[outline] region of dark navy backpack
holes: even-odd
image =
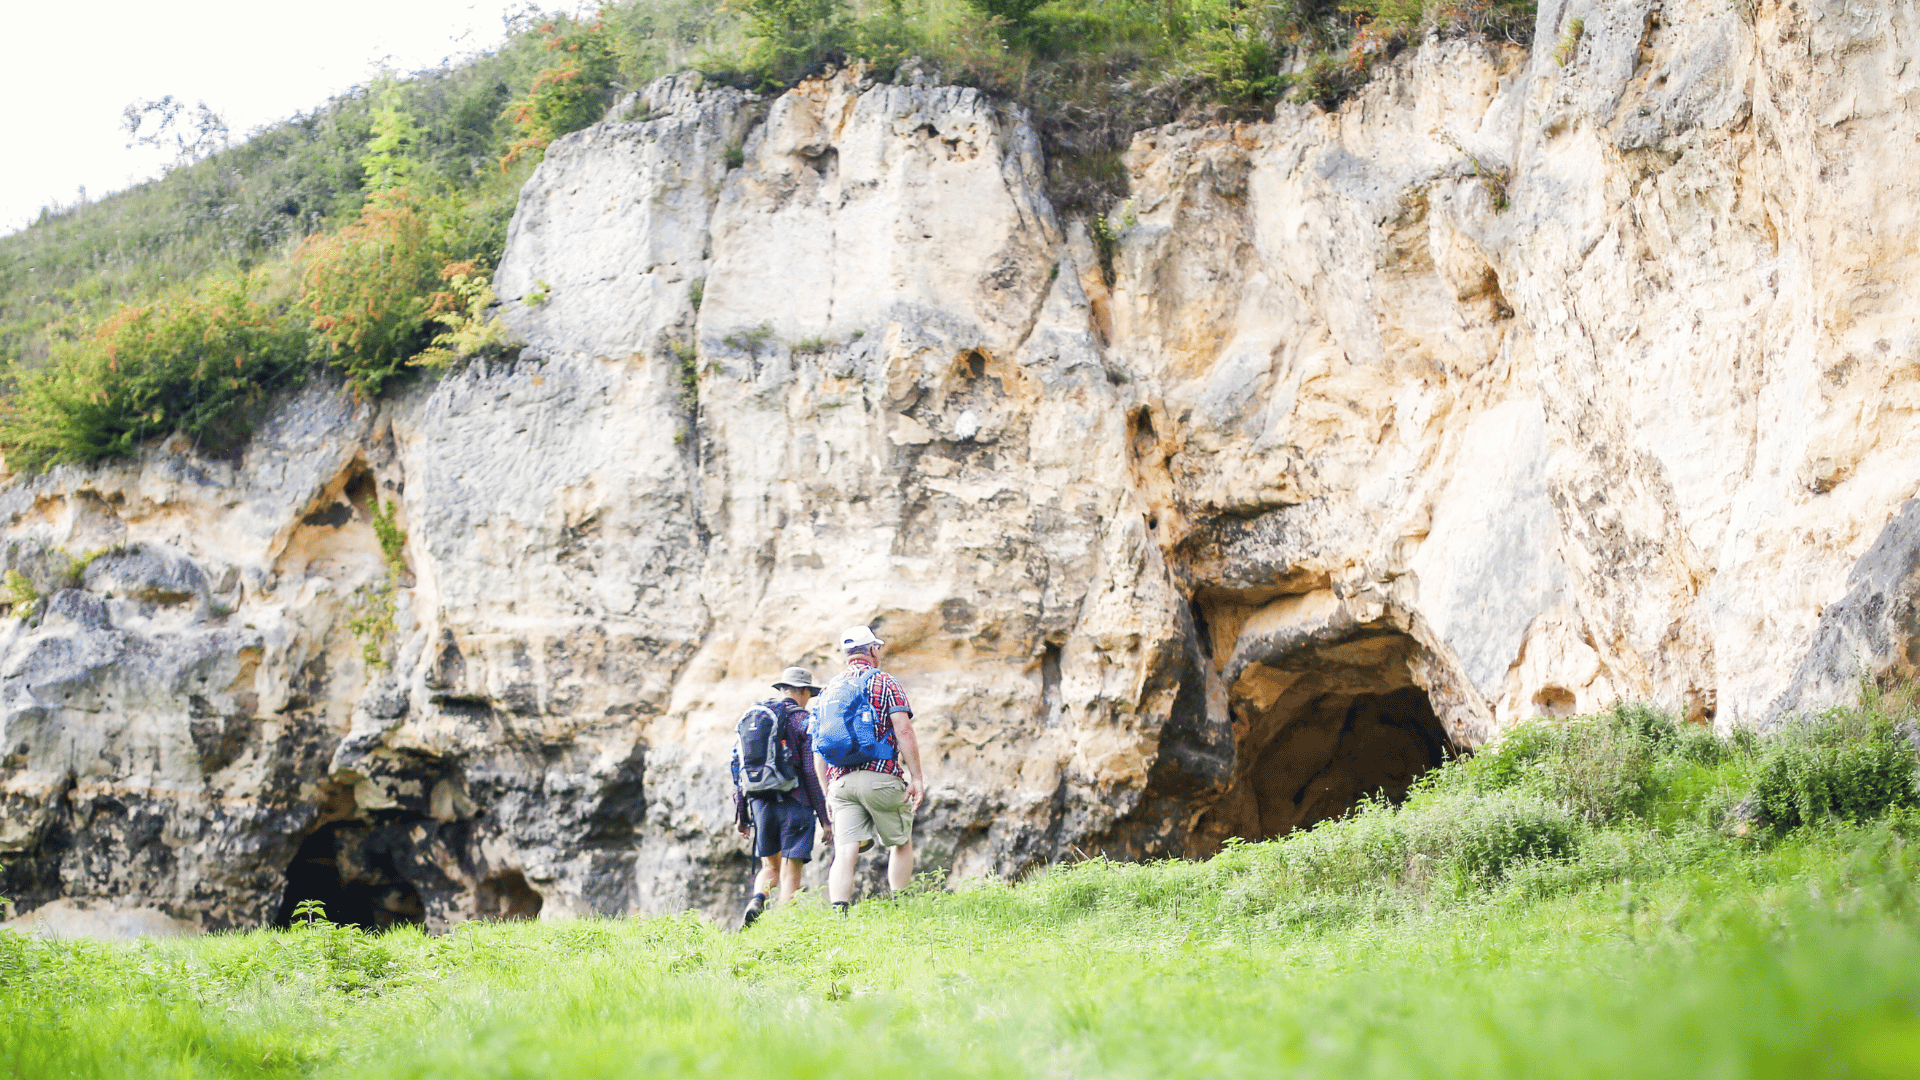
[[[736,725],[735,763],[742,792],[751,797],[769,798],[794,789],[799,781],[798,753],[785,736],[784,711],[777,702],[757,704],[750,708]]]
[[[895,755],[894,747],[876,735],[876,714],[871,703],[870,688],[878,670],[869,670],[859,677],[839,676],[829,683],[813,706],[809,729],[814,751],[830,764],[841,767],[851,767],[878,760],[892,760]]]

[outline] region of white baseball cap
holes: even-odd
[[[849,651],[871,645],[884,645],[883,641],[875,636],[870,628],[864,624],[848,628],[841,636],[840,643],[843,650]]]

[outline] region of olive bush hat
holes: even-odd
[[[817,691],[821,688],[814,682],[811,673],[808,669],[796,666],[786,668],[778,679],[771,684],[776,689],[807,689]]]

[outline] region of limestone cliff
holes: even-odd
[[[140,908],[188,929],[259,925],[310,895],[363,922],[725,908],[737,900],[748,863],[730,830],[725,759],[733,719],[787,663],[829,672],[838,627],[873,622],[914,699],[933,792],[916,831],[925,863],[963,878],[1014,874],[1065,854],[1190,855],[1322,820],[1521,719],[1650,698],[1722,727],[1762,725],[1845,697],[1857,676],[1911,666],[1920,560],[1920,338],[1912,316],[1920,270],[1920,18],[1913,3],[1545,2],[1532,52],[1497,42],[1433,39],[1399,56],[1338,111],[1282,105],[1270,122],[1150,130],[1128,154],[1131,196],[1099,238],[1051,209],[1037,142],[1020,113],[971,90],[843,73],[769,100],[667,79],[600,125],[557,142],[523,193],[497,283],[526,352],[366,404],[311,386],[231,458],[157,445],[125,465],[16,478],[0,495],[6,562],[48,595],[3,633],[1,888],[46,921]],[[390,565],[379,535],[389,517],[406,541]]]

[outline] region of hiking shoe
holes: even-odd
[[[741,928],[744,929],[752,925],[764,911],[765,901],[764,897],[757,896],[750,900],[745,909],[743,915]]]

